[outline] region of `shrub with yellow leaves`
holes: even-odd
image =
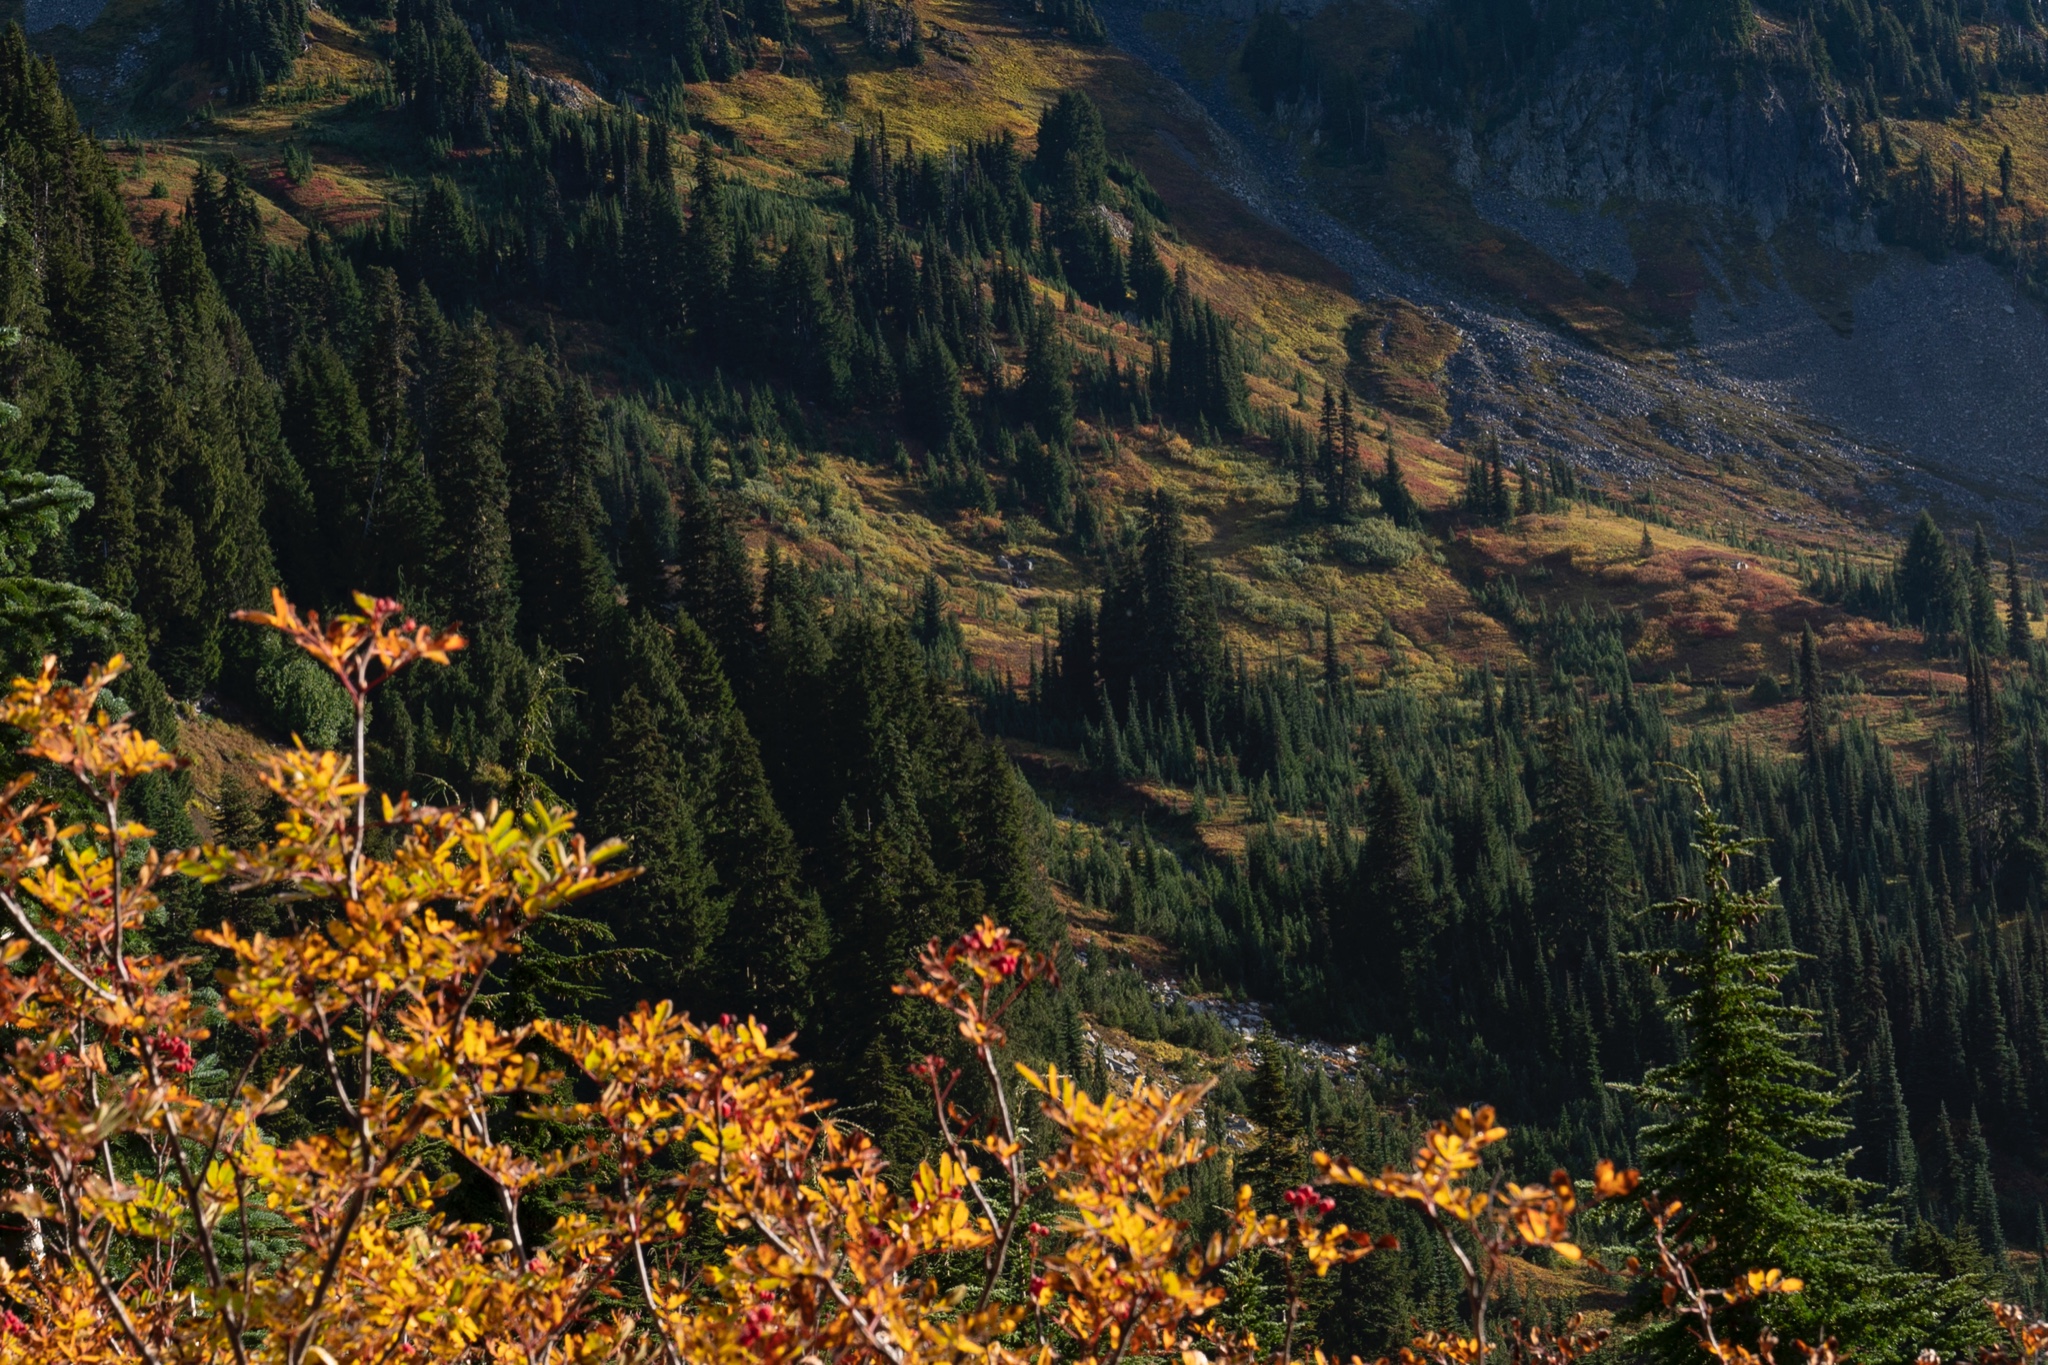
[[[1407,1170],[1388,1167],[1377,1177],[1321,1152],[1314,1159],[1325,1180],[1335,1184],[1362,1187],[1390,1199],[1411,1203],[1445,1244],[1464,1277],[1470,1334],[1422,1331],[1400,1353],[1402,1365],[1486,1365],[1496,1350],[1489,1322],[1489,1306],[1512,1260],[1542,1249],[1571,1264],[1593,1262],[1570,1237],[1571,1220],[1580,1210],[1580,1188],[1563,1168],[1554,1170],[1546,1184],[1519,1185],[1485,1169],[1485,1152],[1508,1137],[1491,1107],[1461,1108],[1428,1131]],[[1776,1270],[1754,1270],[1727,1289],[1701,1287],[1691,1269],[1698,1249],[1674,1240],[1683,1206],[1644,1198],[1665,1309],[1685,1318],[1708,1356],[1727,1365],[1745,1365],[1768,1356],[1773,1344],[1767,1333],[1756,1353],[1721,1339],[1714,1326],[1715,1309],[1769,1295],[1799,1293],[1801,1282]],[[1558,1333],[1517,1320],[1511,1323],[1506,1342],[1511,1365],[1570,1365],[1606,1345],[1611,1333],[1576,1316]],[[1622,1199],[1639,1192],[1640,1174],[1601,1159],[1586,1191],[1596,1203]],[[1832,1365],[1831,1343],[1807,1349],[1808,1365]],[[1642,1273],[1641,1260],[1630,1257],[1629,1272]]]
[[[102,706],[121,659],[66,685],[52,662],[11,686],[0,712],[44,770],[0,788],[0,1014],[13,1045],[0,1070],[0,1149],[26,1178],[0,1200],[27,1228],[19,1261],[0,1262],[0,1365],[617,1362],[896,1365],[1106,1365],[1179,1356],[1184,1365],[1292,1359],[1299,1294],[1291,1280],[1283,1339],[1265,1344],[1219,1324],[1223,1266],[1256,1251],[1318,1275],[1394,1244],[1328,1220],[1335,1202],[1310,1185],[1287,1193],[1287,1214],[1259,1212],[1247,1187],[1204,1245],[1176,1215],[1185,1170],[1212,1150],[1190,1137],[1206,1086],[1167,1091],[1145,1080],[1097,1100],[1058,1070],[1003,1069],[1004,1017],[1032,985],[1057,981],[1057,965],[990,920],[921,952],[900,989],[951,1014],[992,1112],[973,1117],[955,1101],[963,1073],[938,1056],[919,1065],[933,1102],[940,1151],[913,1172],[889,1172],[875,1144],[813,1094],[792,1048],[752,1020],[703,1022],[645,1004],[612,1027],[546,1021],[506,1028],[479,1007],[489,977],[540,918],[627,878],[616,843],[590,847],[562,808],[447,810],[369,791],[363,733],[369,697],[405,667],[446,662],[465,642],[407,619],[396,602],[367,598],[325,623],[278,597],[254,622],[279,631],[339,679],[355,710],[354,753],[285,752],[263,778],[284,811],[270,843],[163,853],[122,809],[125,791],[179,761]],[[1509,1259],[1540,1249],[1580,1262],[1569,1228],[1582,1192],[1563,1172],[1527,1187],[1486,1174],[1484,1152],[1506,1134],[1483,1107],[1432,1128],[1409,1169],[1368,1174],[1317,1153],[1322,1180],[1413,1203],[1450,1248],[1468,1282],[1471,1332],[1421,1333],[1401,1355],[1408,1365],[1486,1365],[1495,1350],[1485,1311]],[[173,874],[276,897],[286,914],[274,937],[222,927],[201,936],[226,959],[216,994],[150,945],[161,885]],[[1770,1356],[1718,1342],[1714,1307],[1800,1286],[1770,1270],[1723,1290],[1695,1284],[1669,1208],[1648,1204],[1671,1311],[1692,1316],[1708,1354],[1735,1365]],[[1513,1324],[1511,1365],[1572,1365],[1607,1339],[1577,1319],[1559,1333]],[[336,1125],[283,1141],[271,1122],[298,1082],[330,1094]],[[497,1204],[489,1224],[454,1212],[455,1177],[425,1175],[436,1153],[458,1154]],[[499,1132],[515,1100],[575,1141],[537,1152]],[[247,1045],[238,1075],[198,1070],[195,1047],[220,1031]],[[2048,1330],[2007,1309],[2017,1351],[1999,1364],[2038,1365]],[[1029,1092],[1055,1141],[1030,1161],[1014,1107]],[[579,1185],[541,1232],[526,1207],[540,1183]],[[47,784],[75,783],[94,817],[61,826]],[[1633,1194],[1636,1176],[1602,1162],[1588,1191],[1599,1201]],[[567,1089],[545,1059],[565,1059],[578,1083]]]
[[[1331,1183],[1365,1188],[1390,1199],[1412,1203],[1446,1245],[1465,1280],[1471,1335],[1421,1334],[1401,1353],[1407,1365],[1484,1365],[1494,1350],[1487,1313],[1509,1262],[1530,1250],[1545,1249],[1572,1263],[1584,1255],[1570,1237],[1570,1221],[1579,1208],[1578,1189],[1566,1171],[1555,1170],[1546,1184],[1519,1185],[1494,1175],[1483,1187],[1470,1182],[1483,1173],[1484,1152],[1508,1136],[1491,1107],[1459,1108],[1452,1119],[1428,1130],[1407,1171],[1390,1167],[1375,1177],[1344,1161],[1317,1153],[1316,1166]],[[1553,1337],[1518,1322],[1511,1325],[1510,1342],[1518,1358],[1563,1365],[1603,1344],[1606,1335],[1574,1328]],[[1597,1167],[1592,1193],[1600,1202],[1634,1193],[1638,1176],[1603,1160]]]
[[[1226,1232],[1198,1247],[1173,1213],[1183,1169],[1208,1150],[1182,1135],[1203,1094],[1145,1086],[1096,1101],[1057,1071],[1022,1074],[1060,1140],[1045,1161],[1027,1162],[998,1058],[1006,1010],[1056,967],[991,922],[923,953],[903,989],[949,1011],[998,1104],[978,1127],[951,1100],[958,1077],[940,1058],[926,1062],[945,1151],[899,1182],[869,1140],[814,1097],[791,1049],[752,1021],[703,1023],[648,1005],[611,1027],[552,1023],[503,1028],[477,1006],[489,975],[540,917],[625,879],[615,843],[590,848],[563,809],[457,811],[371,794],[364,775],[364,719],[371,694],[407,666],[446,662],[465,642],[407,619],[396,602],[367,598],[326,622],[278,598],[252,621],[279,631],[340,680],[356,712],[352,756],[295,749],[272,762],[263,782],[285,811],[271,843],[161,854],[121,807],[130,784],[179,760],[103,708],[120,659],[70,686],[51,662],[11,688],[0,717],[27,736],[24,751],[81,787],[98,819],[65,826],[29,777],[0,790],[0,904],[9,919],[0,1013],[15,1042],[0,1077],[0,1141],[31,1178],[4,1198],[29,1229],[20,1263],[0,1265],[0,1362],[681,1361],[1101,1361],[1193,1351],[1240,1358],[1260,1348],[1210,1331],[1220,1266],[1255,1247],[1303,1252],[1319,1272],[1374,1250],[1375,1239],[1324,1223],[1320,1201],[1265,1216],[1242,1193]],[[288,926],[273,937],[222,927],[202,936],[227,958],[217,997],[201,996],[182,962],[146,948],[163,878],[176,873],[278,898]],[[267,1126],[298,1076],[281,1057],[303,1057],[343,1121],[286,1142]],[[450,1212],[453,1177],[426,1178],[426,1153],[455,1152],[488,1183],[500,1216],[484,1225]],[[537,1155],[495,1131],[515,1096],[580,1139]],[[249,1044],[239,1076],[201,1080],[193,1049],[221,1029]],[[582,1179],[584,1187],[541,1235],[523,1208],[538,1183]],[[565,1056],[587,1084],[567,1103],[543,1056]],[[999,1294],[1008,1263],[1029,1258],[1028,1296]],[[940,1268],[979,1257],[979,1283],[941,1285]],[[1019,1225],[1027,1205],[1065,1209],[1050,1225]],[[704,1262],[704,1232],[725,1250]]]

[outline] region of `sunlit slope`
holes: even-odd
[[[1783,673],[1799,629],[1811,622],[1830,657],[1865,674],[1872,716],[1923,729],[1879,700],[1940,691],[1905,638],[1808,598],[1796,553],[1882,551],[1883,538],[1844,494],[1843,471],[1826,465],[1796,475],[1735,460],[1701,462],[1665,439],[1666,416],[1615,418],[1643,454],[1639,477],[1583,480],[1581,496],[1491,525],[1460,508],[1474,442],[1450,428],[1462,331],[1435,309],[1399,296],[1356,297],[1346,273],[1247,207],[1232,190],[1223,135],[1174,85],[1112,46],[1079,46],[1051,34],[1034,18],[982,0],[940,0],[923,10],[931,39],[921,66],[873,58],[837,6],[801,4],[796,13],[844,84],[766,67],[688,91],[690,125],[672,159],[687,168],[700,138],[712,139],[724,174],[836,215],[855,129],[927,152],[1006,131],[1029,146],[1040,109],[1062,89],[1087,89],[1103,109],[1112,154],[1140,170],[1164,208],[1163,256],[1235,323],[1248,358],[1250,400],[1268,431],[1285,418],[1313,428],[1323,387],[1346,384],[1358,395],[1367,473],[1394,451],[1427,524],[1395,537],[1331,526],[1298,513],[1295,482],[1269,435],[1230,440],[1081,407],[1077,444],[1086,481],[1114,516],[1136,516],[1155,489],[1178,493],[1217,581],[1231,643],[1251,659],[1322,658],[1326,612],[1338,656],[1359,677],[1447,687],[1473,666],[1540,663],[1542,611],[1612,610],[1628,617],[1638,678],[1669,683],[1668,704],[1683,718],[1714,679],[1739,696],[1761,672]],[[1059,602],[1100,582],[1101,563],[1027,515],[952,510],[919,477],[878,454],[872,426],[859,415],[819,422],[817,448],[769,469],[738,493],[753,515],[756,548],[772,539],[859,579],[874,598],[904,602],[935,571],[979,663],[1023,678],[1048,639]],[[319,12],[298,71],[255,106],[199,120],[175,137],[120,144],[114,152],[137,224],[179,212],[198,162],[227,154],[242,160],[281,243],[405,212],[424,176],[487,174],[489,152],[430,156],[387,101],[376,36]],[[503,318],[620,387],[642,382],[629,346],[601,328],[514,307]],[[1655,301],[1594,299],[1579,281],[1578,302],[1549,309],[1560,324],[1651,357],[1663,343]],[[1046,289],[1076,355],[1131,366],[1150,361],[1152,332]],[[570,98],[594,103],[592,73],[572,56],[535,48],[519,56]],[[1475,259],[1512,258],[1517,250],[1492,229],[1459,249]],[[1783,730],[1766,711],[1734,721],[1775,743]],[[1532,415],[1556,399],[1536,381],[1523,398]]]

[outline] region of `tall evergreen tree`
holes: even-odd
[[[1826,739],[1826,705],[1823,673],[1817,637],[1808,623],[1803,626],[1798,660],[1799,690],[1802,706],[1801,747],[1816,764],[1822,756]]]
[[[1991,1151],[1977,1109],[1974,1104],[1970,1111],[1967,1133],[1962,1155],[1963,1160],[1960,1199],[1961,1213],[1971,1226],[1986,1253],[1996,1258],[2003,1258],[2006,1245],[1991,1164]]]
[[[689,323],[700,347],[713,354],[726,338],[726,307],[732,283],[734,256],[734,231],[727,194],[708,134],[699,134],[693,173],[689,220],[685,232],[682,253],[688,289],[685,301]]]
[[[2005,634],[2008,655],[2015,660],[2023,662],[2030,657],[2032,638],[2031,626],[2014,549],[2009,543],[2005,564],[2006,613]]]
[[[1911,1356],[1942,1327],[1936,1285],[1893,1266],[1889,1246],[1897,1228],[1880,1215],[1857,1210],[1873,1187],[1848,1175],[1841,1157],[1814,1156],[1815,1149],[1838,1148],[1851,1127],[1840,1112],[1849,1095],[1825,1070],[1800,1056],[1801,1040],[1813,1030],[1814,1011],[1784,1003],[1779,984],[1800,961],[1788,948],[1748,948],[1746,939],[1776,908],[1776,881],[1737,891],[1732,868],[1764,841],[1743,837],[1713,809],[1698,778],[1689,776],[1697,808],[1696,850],[1702,859],[1705,893],[1659,907],[1691,929],[1688,945],[1641,955],[1680,986],[1667,1009],[1687,1041],[1682,1060],[1656,1067],[1624,1092],[1656,1113],[1639,1138],[1646,1175],[1663,1197],[1682,1200],[1693,1215],[1688,1235],[1713,1242],[1697,1264],[1704,1283],[1726,1283],[1752,1267],[1779,1267],[1806,1280],[1806,1293],[1759,1302],[1732,1316],[1757,1318],[1781,1333],[1815,1341],[1831,1335],[1863,1359],[1901,1359]],[[1655,1330],[1663,1352],[1684,1359],[1697,1349],[1683,1332],[1667,1324]]]
[[[1195,560],[1181,503],[1168,491],[1153,494],[1137,555],[1113,566],[1111,580],[1104,590],[1098,634],[1101,672],[1108,696],[1119,703],[1132,692],[1154,706],[1163,706],[1170,695],[1178,708],[1196,715],[1217,695],[1223,678],[1223,645],[1215,598],[1208,577]]]
[[[1368,1025],[1404,1033],[1424,1022],[1433,995],[1430,966],[1435,960],[1436,939],[1444,924],[1444,909],[1432,882],[1423,840],[1422,813],[1415,792],[1396,767],[1386,766],[1376,775],[1371,796],[1366,840],[1338,914],[1332,916],[1332,952],[1356,972],[1355,980],[1370,987],[1353,997],[1352,1012]]]
[[[1026,352],[1021,397],[1026,415],[1042,440],[1061,448],[1071,444],[1075,409],[1071,377],[1072,358],[1048,306],[1033,311],[1025,340]]]
[[[497,393],[497,350],[491,334],[478,324],[455,331],[433,377],[427,400],[429,453],[437,478],[439,500],[446,513],[446,539],[440,575],[451,612],[473,630],[496,630],[509,638],[516,610],[516,575],[508,516],[510,489],[503,453],[505,430]]]
[[[1990,554],[1980,524],[1975,531],[1968,575],[1968,596],[1972,644],[1979,652],[1994,655],[2004,652],[2005,646],[2003,627],[1999,616],[1996,585],[1993,580]]]
[[[594,399],[578,379],[558,385],[543,356],[531,347],[510,357],[501,378],[509,544],[517,580],[522,637],[541,640],[557,654],[594,657],[600,639],[615,625],[617,591],[614,573],[600,546],[600,528],[608,521],[590,470],[600,441]]]
[[[152,660],[174,692],[192,696],[212,685],[222,666],[223,624],[230,611],[262,602],[276,572],[263,521],[265,466],[282,466],[289,458],[282,448],[272,385],[260,369],[239,321],[223,300],[206,264],[196,229],[187,223],[172,230],[158,252],[156,276],[160,327],[150,327],[156,349],[138,387],[128,427],[137,448],[137,612],[150,636]]]
[[[678,531],[679,577],[684,608],[716,646],[727,676],[744,681],[750,671],[757,642],[756,584],[748,549],[707,488],[693,477],[686,480],[681,492]]]
[[[619,942],[633,954],[629,971],[642,995],[678,999],[686,1003],[705,995],[703,972],[713,946],[723,930],[727,907],[718,896],[689,798],[691,780],[663,733],[654,707],[637,685],[630,685],[614,707],[591,810],[592,825],[627,840],[641,876],[608,893],[598,910],[608,914]]]
[[[1539,818],[1532,830],[1531,866],[1538,916],[1554,943],[1590,941],[1605,947],[1617,918],[1627,911],[1633,890],[1633,860],[1612,807],[1574,737],[1563,723],[1554,723],[1544,748],[1547,764],[1542,783]]]
[[[279,547],[304,564],[295,572],[287,569],[287,581],[303,602],[325,606],[346,601],[349,591],[389,589],[395,585],[378,581],[373,569],[374,551],[364,535],[378,488],[381,463],[355,383],[337,352],[323,342],[301,347],[292,358],[284,376],[283,432],[307,479],[315,517],[323,533],[309,544]]]
[[[1382,473],[1378,481],[1378,491],[1383,513],[1398,526],[1412,529],[1421,525],[1420,508],[1406,484],[1393,443],[1389,438]]]
[[[1919,1162],[1911,1131],[1911,1118],[1901,1086],[1888,1022],[1880,1014],[1877,1035],[1871,1042],[1862,1071],[1857,1133],[1869,1177],[1895,1198],[1910,1201],[1918,1194]]]
[[[1955,572],[1947,541],[1928,511],[1923,511],[1913,527],[1897,568],[1896,580],[1899,596],[1909,619],[1922,627],[1930,648],[1943,648],[1955,625]]]

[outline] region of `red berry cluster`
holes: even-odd
[[[1313,1213],[1328,1214],[1335,1209],[1335,1199],[1327,1195],[1321,1195],[1312,1187],[1305,1185],[1283,1193],[1283,1200],[1305,1217]]]
[[[763,1302],[747,1310],[743,1316],[738,1341],[741,1346],[752,1347],[775,1332],[778,1316],[776,1308],[770,1302]]]
[[[193,1051],[189,1040],[182,1037],[158,1032],[151,1040],[151,1047],[160,1068],[169,1073],[181,1075],[190,1073],[194,1067]]]
[[[1014,974],[1021,963],[1022,953],[1010,940],[1006,930],[1000,929],[989,931],[977,928],[965,934],[964,941],[971,949],[992,954],[991,964],[999,974],[1006,977]]]

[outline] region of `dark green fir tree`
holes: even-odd
[[[1683,1201],[1690,1213],[1687,1237],[1710,1246],[1696,1266],[1706,1284],[1728,1283],[1750,1268],[1778,1268],[1805,1280],[1806,1292],[1749,1304],[1728,1316],[1738,1332],[1768,1326],[1783,1336],[1816,1341],[1832,1336],[1860,1360],[1906,1361],[1980,1311],[1951,1301],[1934,1279],[1898,1268],[1890,1252],[1899,1228],[1885,1215],[1864,1208],[1877,1189],[1849,1174],[1841,1150],[1852,1126],[1842,1112],[1851,1095],[1828,1071],[1801,1056],[1815,1025],[1814,1011],[1785,1003],[1780,984],[1803,959],[1791,949],[1753,946],[1760,925],[1778,911],[1776,879],[1738,889],[1735,868],[1764,841],[1742,837],[1710,804],[1699,778],[1686,774],[1698,810],[1694,848],[1701,859],[1705,893],[1658,906],[1687,930],[1684,946],[1638,955],[1674,982],[1668,1014],[1686,1042],[1682,1059],[1652,1068],[1640,1083],[1619,1088],[1656,1116],[1640,1133],[1645,1178],[1661,1197]],[[1661,1356],[1694,1360],[1699,1347],[1683,1329],[1667,1322],[1650,1331]]]

